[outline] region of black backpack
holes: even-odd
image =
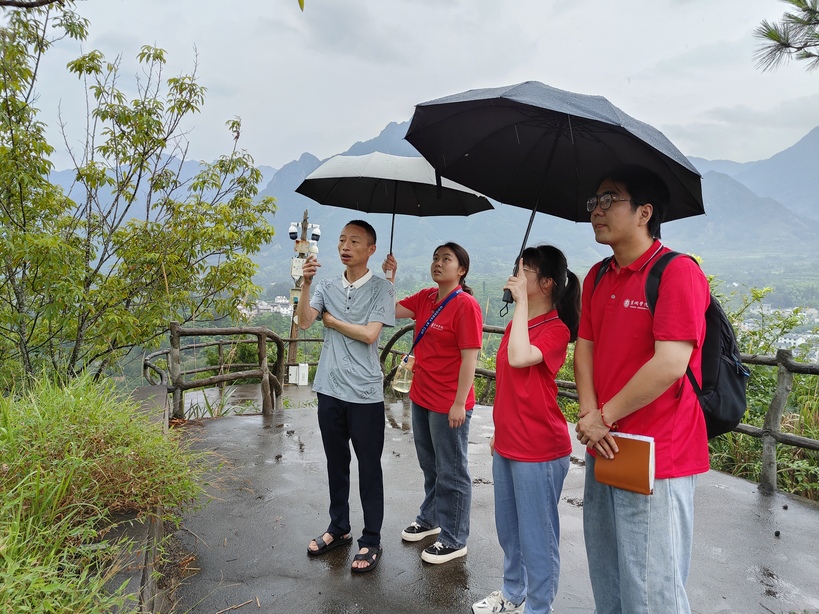
[[[731,431],[739,424],[747,408],[746,387],[750,371],[742,364],[734,330],[716,297],[712,295],[706,313],[706,332],[702,350],[702,386],[699,385],[690,367],[685,371],[697,395],[704,414],[709,439]],[[653,316],[662,274],[669,262],[681,254],[673,251],[662,255],[652,267],[646,280],[645,292],[647,304]],[[601,262],[594,284],[595,289],[608,267],[611,256]]]

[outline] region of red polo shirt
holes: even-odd
[[[409,395],[411,400],[422,407],[440,413],[448,413],[456,397],[462,349],[481,348],[483,325],[481,309],[476,298],[462,291],[446,305],[428,328],[413,352],[415,358],[413,380]],[[425,289],[398,302],[413,312],[416,324],[414,337],[441,303],[436,301],[438,291],[438,287]],[[465,406],[468,411],[474,407],[474,388],[470,387]],[[462,288],[458,286],[453,292]]]
[[[594,283],[599,266],[595,265],[584,280],[579,337],[593,342],[593,382],[599,405],[603,404],[617,394],[633,376],[654,354],[654,341],[690,341],[696,344],[689,363],[693,372],[700,380],[701,368],[701,349],[705,333],[705,313],[709,300],[708,283],[700,267],[688,257],[677,257],[663,271],[653,318],[646,303],[645,282],[651,267],[661,255],[670,250],[656,240],[651,248],[632,264],[617,271],[612,260],[595,290]],[[618,421],[618,431],[653,436],[655,440],[656,464],[656,477],[660,479],[693,475],[707,471],[709,467],[707,437],[704,419],[696,394],[685,375],[653,402]]]
[[[508,360],[509,323],[499,346],[496,362],[496,391],[493,412],[493,419],[495,427],[495,452],[508,459],[525,462],[546,462],[571,454],[572,446],[566,420],[557,404],[557,387],[555,380],[557,373],[565,361],[566,351],[570,338],[569,330],[554,311],[534,318],[528,322],[530,344],[538,348],[542,352],[543,362],[525,368],[512,368]]]

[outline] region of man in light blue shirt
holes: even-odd
[[[342,277],[320,280],[313,289],[313,279],[320,264],[312,257],[304,263],[302,295],[296,310],[299,328],[306,331],[319,316],[327,330],[313,386],[318,398],[318,419],[326,456],[330,497],[330,523],[325,533],[311,540],[307,555],[316,556],[352,541],[349,513],[351,442],[359,464],[359,488],[364,518],[364,528],[358,542],[359,550],[350,569],[355,573],[369,572],[376,567],[381,557],[380,534],[384,510],[383,480],[381,466],[385,424],[382,374],[378,357],[377,343],[383,326],[393,326],[395,317],[395,292],[391,282],[374,276],[368,268],[368,260],[376,250],[376,232],[369,223],[356,219],[343,227],[337,248],[345,270]]]

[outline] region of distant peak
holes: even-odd
[[[316,156],[309,152],[305,152],[298,158],[298,163],[315,163],[320,161]]]
[[[379,136],[393,135],[396,133],[400,133],[400,137],[402,139],[408,128],[409,121],[399,123],[397,122],[390,122],[382,131]]]
[[[401,123],[391,122],[382,130],[378,136],[367,141],[361,141],[357,142],[344,153],[347,155],[364,155],[378,151],[389,154],[403,156],[420,156],[416,149],[404,139],[410,121],[406,121]]]

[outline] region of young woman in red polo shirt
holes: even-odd
[[[495,433],[490,441],[493,467],[496,530],[504,555],[503,587],[472,606],[475,614],[501,612],[548,614],[557,590],[559,574],[559,521],[557,509],[572,447],[566,420],[557,403],[556,375],[565,360],[568,343],[576,338],[580,312],[580,286],[578,278],[568,269],[565,255],[557,247],[543,245],[524,249],[516,274],[510,278],[504,288],[510,290],[515,303],[514,313],[499,346],[496,368],[496,392],[493,413]]]
[[[469,256],[466,250],[456,243],[449,242],[435,249],[430,270],[435,285],[397,302],[395,318],[413,318],[416,323],[415,337],[445,300],[450,299],[426,328],[422,337],[413,350],[414,359],[413,380],[409,395],[412,402],[412,427],[417,456],[424,475],[424,498],[415,521],[402,531],[404,541],[416,542],[433,535],[439,535],[434,543],[423,550],[420,558],[429,563],[442,563],[466,555],[472,490],[467,454],[469,425],[474,404],[474,373],[482,340],[483,324],[480,306],[465,281],[469,268]],[[390,255],[384,265],[385,270],[398,268],[395,259]]]

